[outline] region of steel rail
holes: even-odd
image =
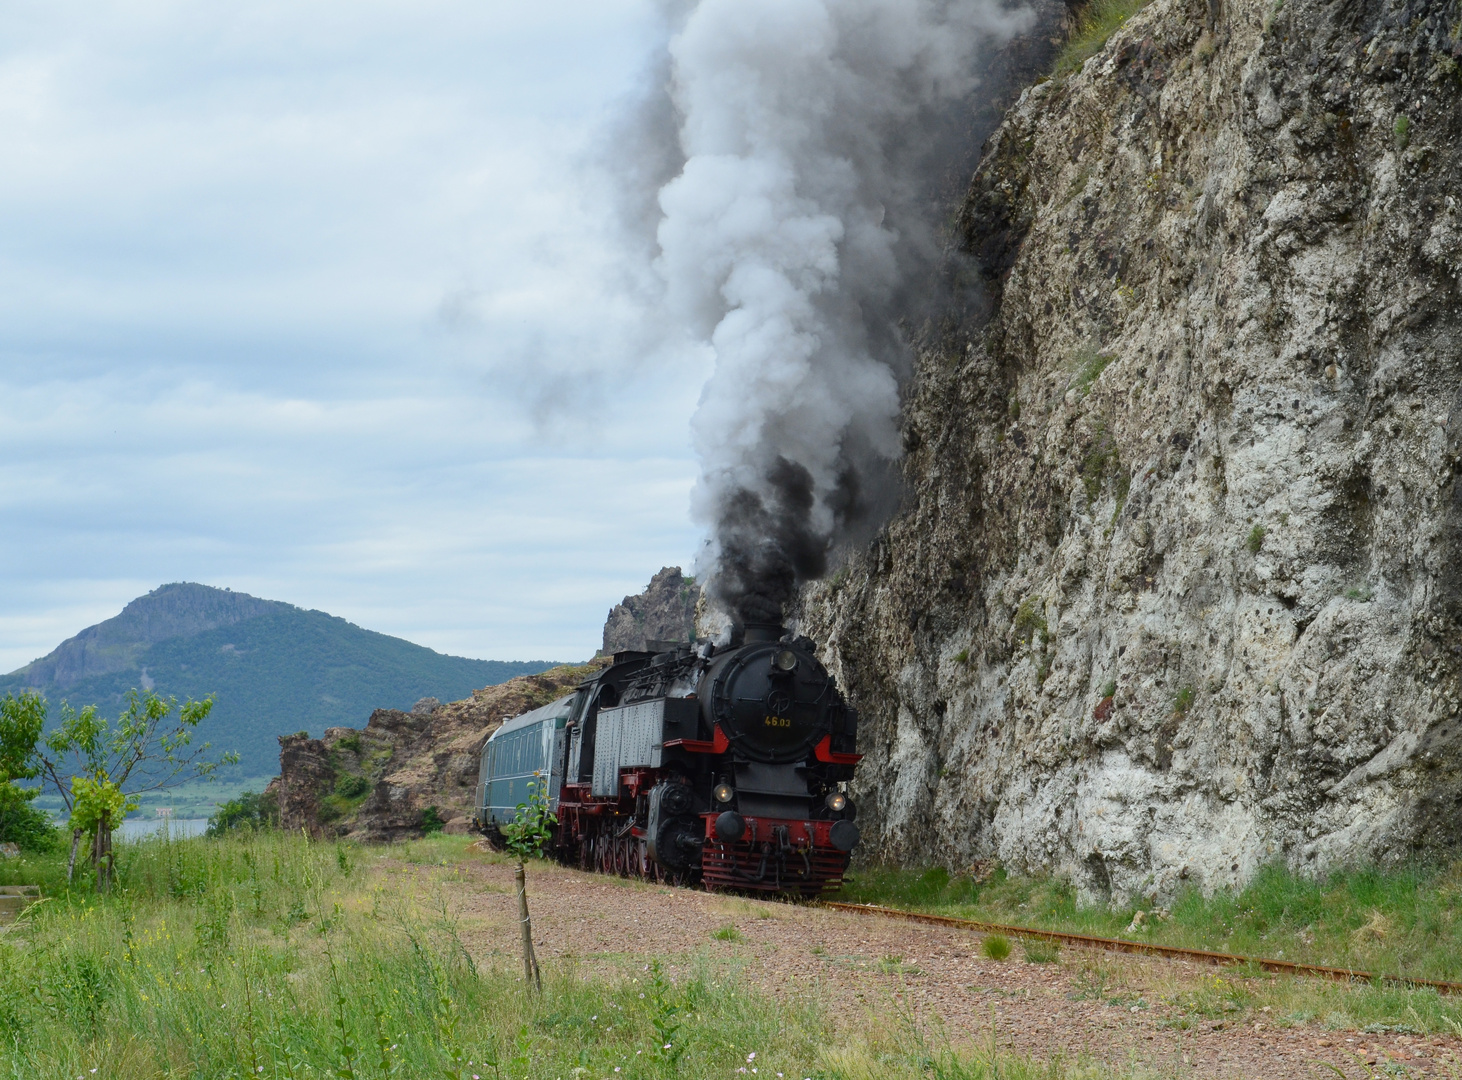
[[[1255,965],[1266,971],[1322,977],[1340,981],[1376,981],[1414,987],[1428,987],[1445,994],[1462,994],[1462,983],[1410,977],[1205,950],[986,922],[878,906],[823,900],[818,902],[822,907],[855,913],[872,914],[971,930],[1080,945],[1098,949],[1143,954],[1175,959],[1191,959],[1219,965]]]

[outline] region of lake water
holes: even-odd
[[[113,833],[115,839],[121,841],[138,840],[156,835],[166,826],[170,835],[175,838],[198,836],[205,832],[208,822],[206,818],[189,819],[139,818],[128,818]]]

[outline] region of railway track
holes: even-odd
[[[1220,965],[1254,965],[1265,971],[1326,978],[1339,981],[1375,981],[1411,987],[1426,987],[1445,994],[1462,994],[1462,983],[1418,978],[1174,946],[978,921],[877,906],[822,900],[820,906],[836,910],[948,926],[986,933],[993,933],[1083,946],[1091,948],[1197,961]]]

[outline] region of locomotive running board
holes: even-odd
[[[669,740],[662,745],[666,748],[679,748],[688,752],[697,753],[722,754],[729,750],[729,740],[722,730],[721,726],[717,724],[714,729],[713,741],[681,739]]]

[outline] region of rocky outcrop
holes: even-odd
[[[696,610],[701,591],[694,578],[686,578],[679,567],[667,567],[654,575],[645,591],[637,596],[626,596],[622,602],[610,610],[604,627],[602,652],[606,654],[629,650],[646,650],[654,642],[690,642],[696,639]]]
[[[356,839],[381,841],[420,836],[431,811],[453,830],[465,830],[478,775],[480,749],[502,720],[549,702],[569,692],[599,664],[563,666],[477,691],[470,698],[444,705],[431,698],[423,699],[409,712],[387,709],[373,711],[364,729],[329,728],[321,740],[303,734],[281,737],[280,776],[269,786],[279,799],[281,826],[323,836],[349,836]]]
[[[872,855],[957,862],[995,856],[1016,869],[1066,872],[1091,896],[1169,893],[1186,880],[1210,888],[1239,883],[1270,859],[1309,869],[1456,846],[1462,838],[1462,84],[1462,9],[1456,0],[1154,0],[1076,74],[1028,88],[990,141],[960,218],[958,274],[975,276],[985,299],[925,334],[905,406],[907,506],[870,547],[804,594],[800,619],[862,711],[864,842]]]

